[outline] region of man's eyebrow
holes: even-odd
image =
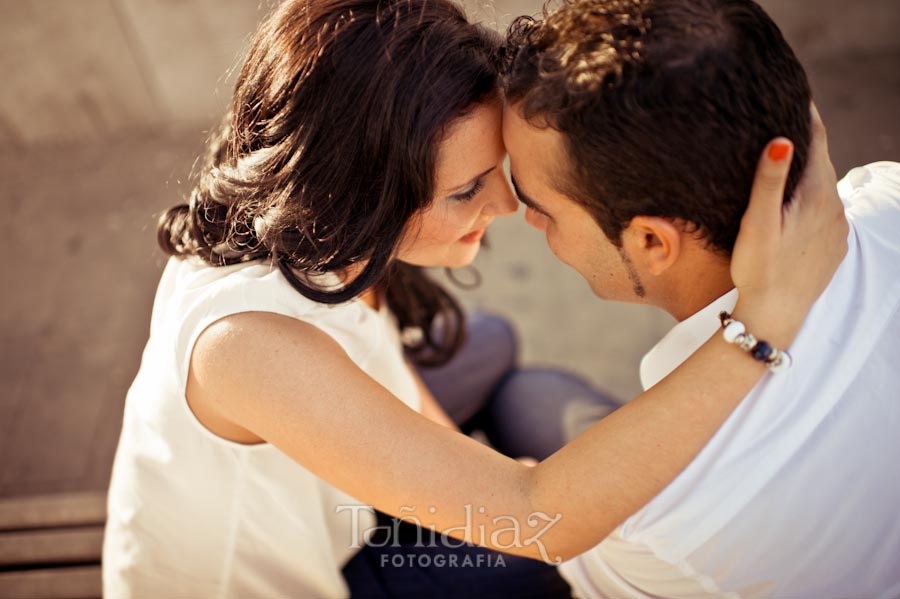
[[[549,216],[546,210],[537,202],[522,192],[515,179],[515,177],[510,174],[510,178],[514,189],[519,200],[528,207],[545,216]]]
[[[456,190],[463,190],[478,180],[484,177],[496,169],[496,166],[492,166],[492,167],[474,177],[467,182],[461,185],[450,188]],[[449,194],[450,196],[457,195],[463,192],[456,191]]]

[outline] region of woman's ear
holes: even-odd
[[[638,216],[633,218],[629,226],[623,233],[623,243],[632,261],[640,264],[643,271],[654,276],[658,276],[666,272],[680,257],[682,250],[682,230],[674,220],[660,217]]]

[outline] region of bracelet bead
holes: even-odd
[[[772,352],[772,347],[768,343],[764,341],[759,341],[756,345],[751,351],[753,357],[758,361],[765,362],[769,361],[770,355]]]
[[[738,321],[731,321],[725,328],[723,332],[725,340],[730,343],[736,343],[738,336],[746,332],[746,328],[744,324]]]
[[[785,371],[791,367],[792,363],[792,358],[788,352],[779,352],[779,355],[775,361],[769,364],[770,370],[775,373],[780,373]]]

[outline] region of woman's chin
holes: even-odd
[[[412,265],[428,268],[463,268],[472,264],[480,251],[481,243],[467,244],[457,242],[442,256],[434,256],[430,257],[410,255],[400,255],[399,260]]]
[[[477,257],[481,247],[480,244],[472,244],[461,251],[454,253],[457,254],[452,256],[442,266],[449,268],[463,268],[471,265]]]

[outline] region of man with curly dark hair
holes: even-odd
[[[772,159],[794,160],[785,195],[786,211],[809,155],[817,151],[811,133],[822,125],[814,108],[810,119],[811,92],[805,72],[775,24],[753,0],[566,0],[539,20],[521,17],[510,29],[505,82],[504,140],[510,155],[512,176],[528,222],[544,232],[552,252],[582,275],[601,298],[654,305],[667,311],[680,322],[643,360],[640,377],[646,389],[664,378],[718,330],[720,312],[731,310],[738,297],[728,270],[759,152],[772,137],[787,138],[769,147]],[[900,527],[895,514],[900,495],[895,459],[900,453],[900,370],[900,164],[879,163],[853,170],[838,186],[851,224],[848,255],[791,349],[795,364],[791,376],[763,380],[680,477],[596,547],[563,565],[562,571],[581,597],[900,597]]]

